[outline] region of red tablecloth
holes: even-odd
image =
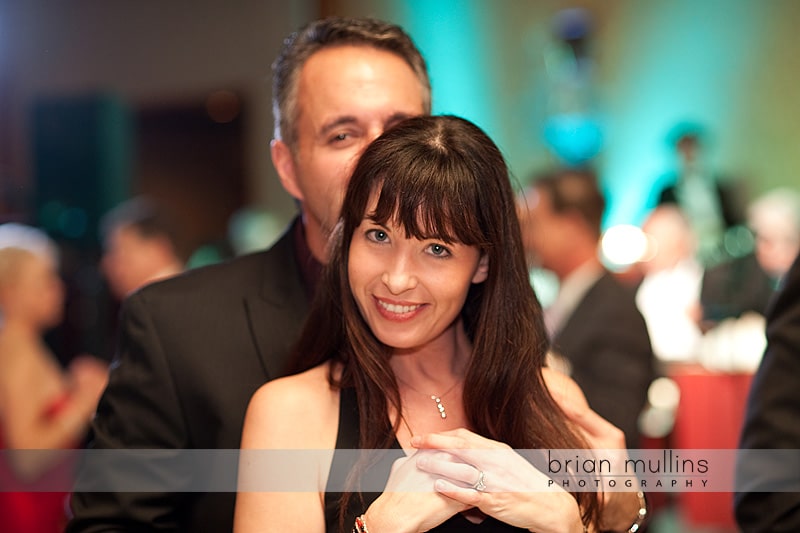
[[[709,372],[698,366],[684,366],[671,369],[670,374],[680,388],[681,396],[671,440],[673,448],[682,449],[736,449],[744,417],[747,397],[753,374],[734,374]],[[683,492],[677,496],[685,521],[690,525],[736,528],[733,513],[733,493],[723,493]]]

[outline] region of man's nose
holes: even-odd
[[[385,129],[384,125],[380,124],[381,125],[376,125],[369,128],[367,134],[366,138],[368,143],[370,143],[378,137],[384,133]]]

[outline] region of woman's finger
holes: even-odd
[[[481,472],[477,467],[463,462],[449,453],[440,453],[438,454],[423,454],[417,461],[417,467],[428,473],[446,478],[452,481],[459,482],[465,487],[473,487],[481,477]]]
[[[445,479],[440,479],[435,482],[434,487],[437,492],[469,507],[480,507],[484,494],[471,488],[465,488],[460,486]]]

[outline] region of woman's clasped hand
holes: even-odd
[[[478,523],[489,516],[504,523],[540,533],[551,532],[585,532],[579,508],[575,499],[528,460],[505,444],[489,439],[463,428],[444,432],[415,436],[410,441],[418,451],[412,455],[398,459],[395,463],[384,493],[373,505],[396,509],[407,508],[409,513],[398,513],[406,523],[410,515],[419,521],[416,531],[424,531],[439,524],[457,512],[461,512],[468,519]],[[372,523],[368,512],[365,518],[368,523]]]

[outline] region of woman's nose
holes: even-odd
[[[404,256],[400,257],[396,257],[391,261],[382,275],[381,280],[391,293],[397,295],[416,287],[418,282],[417,277],[413,271],[413,262]]]

